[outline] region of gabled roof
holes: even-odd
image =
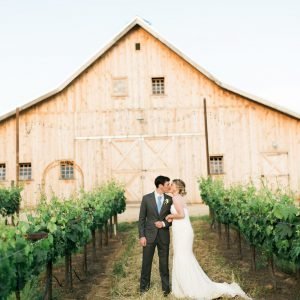
[[[277,111],[294,118],[300,120],[300,115],[287,109],[265,100],[234,88],[220,81],[207,71],[196,63],[166,40],[149,25],[146,21],[139,17],[137,17],[127,25],[103,48],[92,57],[68,79],[55,89],[35,99],[20,107],[19,108],[20,112],[29,108],[34,105],[39,103],[48,98],[57,94],[67,87],[71,82],[90,66],[107,51],[119,40],[124,36],[134,27],[138,25],[149,33],[177,54],[183,59],[208,78],[217,84],[217,85],[226,90],[232,92],[245,98],[249,100],[257,103]],[[0,122],[1,122],[10,117],[15,115],[15,111],[12,111],[0,117]]]

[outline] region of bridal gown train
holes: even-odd
[[[184,207],[185,219],[174,219],[172,227],[173,239],[173,258],[172,281],[172,294],[178,298],[189,298],[199,300],[209,300],[224,296],[230,297],[239,296],[243,297],[245,299],[250,299],[240,287],[237,283],[221,283],[213,282],[204,272],[193,254],[193,241],[194,235],[192,226],[189,218],[188,209]],[[171,213],[176,215],[176,210],[173,204],[171,207]]]

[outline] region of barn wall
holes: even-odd
[[[24,182],[24,206],[34,206],[37,202],[41,188],[45,182],[47,195],[54,193],[60,196],[68,196],[81,187],[89,189],[109,178],[115,177],[126,182],[128,201],[138,201],[143,193],[150,192],[153,188],[153,181],[156,175],[163,174],[184,179],[188,187],[188,200],[192,202],[200,200],[196,181],[199,176],[206,174],[206,165],[203,111],[203,97],[207,100],[208,112],[209,147],[211,154],[224,155],[224,179],[228,182],[245,182],[251,180],[258,184],[267,178],[273,182],[274,176],[284,184],[288,183],[292,189],[300,191],[300,162],[297,154],[300,150],[299,121],[278,112],[255,103],[233,93],[222,89],[141,28],[136,28],[130,32],[67,87],[64,91],[20,114],[20,162],[32,162],[33,181]],[[13,118],[0,123],[0,162],[7,162],[7,185],[15,176],[15,122]],[[74,160],[77,165],[74,181],[59,180],[59,160]],[[165,77],[165,95],[161,96],[151,95],[151,77]],[[122,96],[113,96],[113,81],[116,77],[127,80],[127,93]],[[136,51],[134,46],[138,41],[141,45],[141,51]]]

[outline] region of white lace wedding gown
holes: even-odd
[[[245,299],[251,299],[243,291],[237,283],[221,283],[213,282],[204,272],[193,254],[193,241],[194,235],[192,226],[189,217],[188,210],[185,206],[184,211],[185,215],[184,219],[174,219],[172,224],[173,242],[173,258],[172,281],[172,294],[178,298],[189,298],[199,300],[209,300],[224,296],[230,297],[239,296],[243,297]],[[177,214],[176,209],[172,203],[171,210],[171,214]]]

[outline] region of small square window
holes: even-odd
[[[135,46],[135,50],[140,50],[141,48],[140,43],[136,43]]]
[[[3,181],[6,179],[6,164],[0,164],[0,180]]]
[[[32,170],[31,163],[20,163],[19,166],[19,180],[31,180],[32,178]]]
[[[74,163],[71,161],[63,161],[60,163],[61,175],[61,179],[74,179]]]
[[[123,97],[128,95],[128,87],[127,78],[113,78],[112,81],[112,96]]]
[[[210,156],[210,173],[213,174],[223,174],[224,172],[223,160],[223,156]]]
[[[152,78],[152,94],[155,95],[163,95],[165,92],[165,82],[164,77],[161,77],[157,78]]]

